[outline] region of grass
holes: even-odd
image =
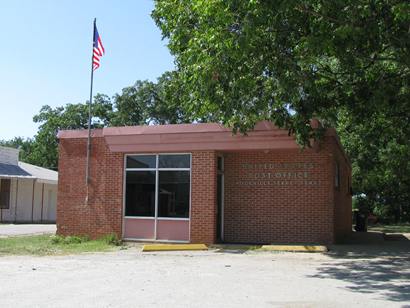
[[[371,231],[378,231],[386,233],[410,233],[410,223],[403,223],[399,224],[388,224],[390,225],[377,224],[370,226],[368,226],[368,230]]]
[[[88,252],[98,252],[111,251],[117,249],[120,244],[120,242],[111,236],[96,240],[92,240],[82,237],[65,237],[45,235],[35,235],[31,236],[20,236],[4,238],[0,238],[0,255],[36,255],[40,256],[49,255],[57,255],[76,254]]]

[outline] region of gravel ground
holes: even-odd
[[[228,251],[141,253],[138,245],[119,251],[107,253],[44,257],[14,256],[0,257],[0,307],[206,307],[347,307],[351,306],[368,307],[402,307],[410,304],[410,248],[408,242],[398,243],[393,242],[382,246],[336,246],[328,254],[298,253],[288,253]]]
[[[51,233],[54,234],[56,231],[56,225],[54,224],[0,224],[0,237],[18,236],[23,235],[31,235]]]

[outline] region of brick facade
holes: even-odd
[[[214,243],[216,239],[216,157],[216,153],[213,151],[192,152],[191,185],[191,242],[198,243]]]
[[[330,140],[333,150],[333,157],[332,173],[334,178],[336,168],[335,164],[338,163],[340,168],[340,185],[337,189],[334,185],[333,193],[334,207],[334,225],[335,241],[339,242],[352,231],[352,209],[351,186],[351,171],[349,165],[339,147],[335,144],[335,140]]]
[[[351,212],[351,205],[342,200],[335,205],[334,198],[333,147],[328,137],[319,150],[312,149],[298,150],[257,151],[237,153],[229,153],[225,155],[225,201],[224,240],[228,242],[251,243],[330,243],[334,242],[336,233],[340,234],[339,223],[339,213],[335,214],[336,208],[344,213]],[[343,179],[349,171],[343,164]],[[351,222],[343,221],[345,227]]]
[[[349,163],[341,151],[336,139],[332,137],[326,137],[324,141],[313,149],[284,149],[240,151],[192,151],[191,182],[191,202],[190,241],[196,243],[215,243],[217,236],[217,155],[223,156],[225,164],[224,179],[224,242],[241,243],[332,243],[351,232],[351,198],[348,187],[351,177]],[[59,148],[59,171],[57,221],[57,233],[63,235],[87,235],[94,238],[113,233],[122,238],[124,158],[124,153],[110,151],[104,138],[97,134],[92,138],[91,179],[88,204],[86,200],[85,170],[86,158],[86,138],[61,138]],[[334,185],[335,169],[336,162],[340,164],[341,186],[336,189]]]
[[[90,163],[90,170],[91,182],[89,186],[89,202],[86,202],[87,191],[85,183],[86,157],[86,149],[87,139],[61,139],[59,146],[59,173],[57,215],[57,233],[61,235],[88,235],[91,239],[114,233],[121,239],[122,216],[123,176],[123,155],[118,153],[111,153],[107,147],[103,138],[92,138],[92,147]]]

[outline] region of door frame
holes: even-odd
[[[169,152],[163,153],[157,152],[155,153],[134,153],[136,154],[128,153],[124,154],[123,171],[123,187],[122,210],[122,239],[129,241],[142,241],[165,242],[185,243],[189,243],[191,239],[191,220],[192,178],[192,153],[182,152]],[[145,156],[147,155],[152,155],[156,157],[155,178],[156,176],[155,185],[155,214],[153,217],[137,216],[125,216],[126,196],[126,181],[127,171],[133,171],[128,169],[135,169],[133,168],[127,168],[127,156]],[[158,211],[159,171],[189,171],[189,177],[190,181],[189,190],[189,217],[187,218],[158,217]],[[188,232],[188,240],[170,240],[158,239],[157,234],[157,225],[159,220],[188,221],[189,228]],[[125,219],[141,219],[154,220],[154,238],[150,238],[146,239],[142,238],[125,238]],[[190,159],[190,164],[189,168],[159,168],[159,155],[189,155]],[[134,171],[154,171],[153,168],[138,168],[139,169]]]
[[[217,234],[217,240],[223,242],[224,240],[224,195],[225,197],[224,188],[225,177],[224,172],[225,171],[224,164],[224,159],[223,155],[218,155],[217,158],[217,163],[218,165],[218,160],[220,157],[221,161],[221,169],[219,170],[217,165],[217,186],[218,184],[218,176],[221,176],[221,184],[220,195],[221,193],[220,200],[221,204],[220,209],[219,222],[218,219],[218,214],[217,217],[217,231],[218,229],[218,224],[220,228],[220,234]],[[218,186],[217,188],[217,195],[218,193]],[[217,197],[217,203],[218,201],[218,195]],[[217,211],[218,209],[218,203],[217,205]]]

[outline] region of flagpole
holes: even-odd
[[[86,201],[88,204],[88,196],[89,198],[88,189],[90,181],[90,164],[91,142],[91,129],[92,107],[93,79],[93,71],[94,73],[93,65],[94,47],[94,43],[96,24],[96,18],[94,18],[93,27],[92,49],[91,64],[91,73],[90,92],[90,96],[88,104],[88,129],[87,150],[86,172],[86,179],[85,177],[87,188],[87,192]]]

